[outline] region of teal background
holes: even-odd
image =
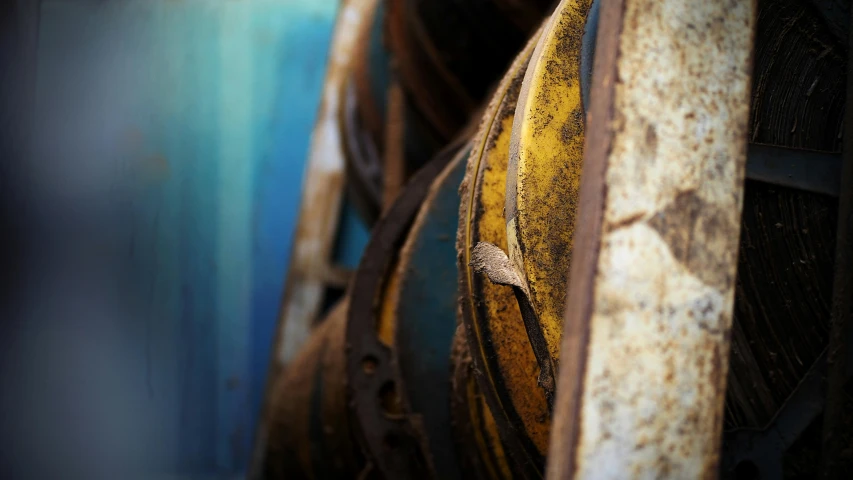
[[[228,479],[245,471],[257,420],[298,207],[310,135],[317,112],[338,0],[42,0],[39,18],[33,143],[34,159],[28,167],[43,224],[45,279],[27,304],[34,322],[21,333],[21,348],[28,352],[20,367],[32,379],[21,396],[28,412],[19,419],[21,453],[40,458],[50,452],[56,464],[89,468],[92,459],[101,473],[132,465],[157,474]],[[368,233],[347,205],[338,255],[341,264],[355,266]]]

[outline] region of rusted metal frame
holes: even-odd
[[[397,389],[392,351],[377,338],[376,324],[377,312],[383,286],[398,250],[403,243],[410,226],[428,191],[432,182],[467,140],[457,140],[415,174],[394,203],[376,224],[352,284],[350,309],[347,325],[347,376],[351,385],[352,404],[359,427],[359,434],[376,468],[387,478],[412,479],[429,478],[430,472],[419,439],[404,416],[401,418],[385,415],[379,403],[383,389]]]
[[[266,450],[274,384],[282,370],[308,337],[312,324],[319,314],[329,271],[333,270],[329,265],[339,222],[340,211],[343,198],[345,161],[343,140],[341,136],[339,114],[346,80],[361,24],[369,19],[378,0],[343,0],[337,16],[318,117],[312,136],[297,225],[279,318],[274,338],[273,353],[268,370],[262,413],[255,439],[253,455],[248,474],[249,479],[259,479],[262,474],[263,455]]]
[[[738,466],[747,463],[764,478],[782,478],[784,454],[822,411],[824,412],[822,457],[819,478],[840,478],[835,462],[841,446],[837,443],[838,429],[842,424],[838,420],[843,404],[843,389],[853,370],[853,331],[850,327],[850,319],[853,308],[853,229],[853,208],[850,193],[853,189],[853,171],[851,157],[853,150],[853,110],[848,96],[843,169],[839,157],[833,155],[835,183],[839,186],[834,195],[840,197],[837,238],[830,345],[820,356],[768,426],[760,430],[737,430],[726,435],[723,474],[733,475]],[[847,92],[853,91],[853,77],[848,76]],[[814,2],[824,4],[831,2]]]
[[[723,411],[746,152],[749,94],[756,2],[687,1],[612,0],[602,4],[586,140],[579,213],[584,220],[576,230],[563,338],[559,384],[548,470],[549,479],[637,477],[712,478],[716,476]],[[626,175],[632,165],[653,168],[636,162],[640,155],[672,165],[668,174],[683,177],[676,185],[654,185],[655,178]],[[714,134],[695,134],[699,115],[710,120],[709,107],[727,117]],[[648,298],[638,298],[639,288],[653,287],[643,272],[676,284],[652,292]],[[654,49],[668,49],[670,64],[662,72],[653,71]],[[711,245],[711,262],[690,253],[694,243]],[[642,110],[642,95],[660,101],[660,114]],[[646,209],[624,199],[651,196],[656,202]],[[696,149],[679,155],[679,145],[696,140]],[[668,110],[684,114],[683,119],[655,118]],[[661,135],[678,138],[676,144],[663,145],[656,139]],[[620,292],[620,274],[634,282]],[[697,172],[715,172],[716,178],[698,178]],[[654,260],[675,261],[673,269]],[[724,67],[712,58],[725,55]],[[649,85],[648,77],[663,83]],[[714,222],[715,228],[696,228]],[[627,357],[618,348],[633,351]],[[639,271],[624,271],[640,264]],[[632,251],[646,258],[627,255]]]
[[[738,429],[725,433],[721,470],[724,477],[734,475],[735,471],[740,465],[747,464],[767,479],[781,479],[783,474],[783,459],[785,453],[823,410],[826,404],[827,393],[825,380],[828,366],[827,359],[827,349],[817,359],[767,427],[760,429]],[[853,349],[847,349],[845,356],[846,372],[845,381],[849,380],[853,367]],[[846,339],[847,345],[853,345],[853,337],[848,330]]]
[[[850,32],[848,22],[848,65],[846,95],[845,128],[843,142],[844,163],[841,178],[841,190],[837,228],[834,273],[831,327],[827,359],[828,364],[827,391],[827,400],[824,418],[820,478],[827,479],[841,478],[838,460],[843,447],[841,438],[843,425],[839,420],[844,408],[845,386],[853,369],[853,285],[853,63],[849,54],[853,51],[853,32]]]

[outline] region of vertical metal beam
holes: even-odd
[[[752,54],[756,8],[756,0],[604,0],[601,12],[586,140],[578,224],[576,228],[548,470],[549,479],[716,478],[723,416],[746,155]]]

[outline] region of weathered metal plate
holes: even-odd
[[[465,169],[468,150],[463,150],[434,181],[400,251],[396,273],[399,285],[390,301],[394,307],[395,329],[393,354],[398,373],[397,380],[405,414],[416,424],[416,431],[421,433],[437,478],[448,479],[461,478],[459,464],[453,449],[450,417],[448,367],[453,336],[456,330],[457,293],[456,284],[456,253],[454,241],[458,222],[459,188]]]
[[[584,162],[584,175],[574,247],[560,369],[560,381],[548,478],[714,478],[717,474],[730,337],[747,138],[752,50],[756,13],[755,2],[623,0],[602,4]]]
[[[540,476],[547,446],[549,427],[547,406],[543,391],[536,386],[537,364],[526,333],[517,302],[510,287],[492,284],[485,275],[475,273],[471,265],[473,248],[480,242],[488,242],[506,249],[506,230],[503,213],[510,137],[520,86],[534,48],[541,33],[540,28],[513,63],[497,89],[485,114],[468,161],[466,176],[460,189],[461,197],[457,243],[461,317],[466,329],[476,380],[498,426],[510,462],[516,475],[532,478]]]

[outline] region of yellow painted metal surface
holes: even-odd
[[[506,249],[506,230],[503,212],[510,139],[516,104],[524,73],[540,33],[536,33],[512,65],[496,91],[476,137],[461,190],[460,223],[458,242],[461,296],[463,321],[469,330],[469,341],[472,354],[480,357],[476,365],[483,365],[477,373],[482,388],[488,388],[494,401],[491,405],[496,421],[530,440],[540,455],[545,455],[549,431],[548,412],[544,394],[536,382],[538,366],[529,343],[517,302],[510,287],[492,284],[484,275],[475,273],[470,266],[472,251],[478,242],[488,242]],[[517,418],[520,422],[509,427]]]
[[[469,413],[472,424],[472,428],[475,433],[477,446],[481,453],[481,457],[487,458],[486,465],[490,478],[512,479],[512,475],[505,452],[501,443],[500,437],[494,417],[479,389],[475,378],[471,375],[465,383],[465,393],[468,397]]]
[[[513,125],[506,193],[506,223],[509,257],[527,284],[532,305],[537,315],[550,355],[558,362],[566,291],[583,156],[584,120],[580,80],[580,54],[583,31],[592,0],[563,0],[552,16],[537,46],[524,80]]]
[[[452,426],[460,465],[466,478],[509,479],[513,478],[506,453],[502,445],[496,422],[476,380],[464,325],[459,325],[454,336],[451,357],[452,376],[451,405]]]

